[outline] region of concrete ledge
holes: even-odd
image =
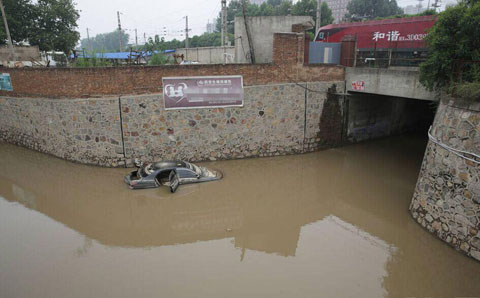
[[[416,99],[433,101],[437,100],[435,93],[427,91],[419,82],[419,73],[417,67],[411,70],[407,70],[375,68],[362,68],[346,67],[346,91],[351,92],[366,93]],[[364,88],[354,88],[353,84],[357,82],[363,84]]]

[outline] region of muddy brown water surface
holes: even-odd
[[[0,143],[0,297],[319,297],[480,297],[480,263],[463,256],[421,228],[410,216],[408,209],[427,140],[411,136],[402,136],[303,155],[203,163],[208,167],[221,169],[226,176],[220,181],[179,187],[177,193],[171,194],[167,188],[133,191],[128,189],[122,179],[129,169],[108,169],[75,164],[19,147]]]

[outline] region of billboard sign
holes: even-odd
[[[10,74],[8,73],[4,73],[0,74],[0,90],[13,91],[13,87],[11,81]]]
[[[182,77],[162,77],[164,101],[164,106],[166,110],[181,109],[206,108],[225,107],[242,107],[244,98],[243,79],[239,74],[235,76],[216,76]]]

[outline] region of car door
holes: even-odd
[[[180,184],[184,184],[197,182],[199,177],[195,172],[189,169],[183,168],[179,168],[176,170],[179,178]]]

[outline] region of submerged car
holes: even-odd
[[[124,180],[131,189],[141,189],[158,187],[164,185],[170,187],[171,192],[175,192],[179,185],[193,183],[212,181],[221,179],[223,175],[219,170],[212,170],[182,160],[166,161],[157,162],[145,164],[136,160],[134,165],[138,168],[125,176]]]

